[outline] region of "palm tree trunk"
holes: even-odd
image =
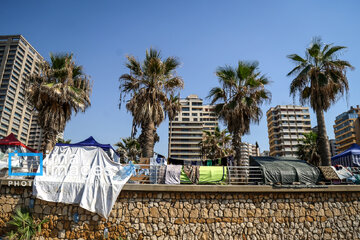
[[[331,166],[331,158],[329,142],[328,141],[327,134],[324,117],[324,111],[322,110],[315,110],[316,112],[318,128],[318,136],[319,148],[319,152],[321,159],[321,165],[324,166]]]
[[[131,139],[135,139],[136,133],[137,132],[136,125],[134,120],[133,118],[131,133]]]
[[[241,166],[241,136],[239,132],[237,130],[233,135],[232,142],[233,148],[235,152],[235,156],[234,159],[237,165],[237,166]]]
[[[50,152],[54,147],[56,143],[56,140],[57,134],[55,133],[51,130],[45,130],[44,133],[44,140],[42,146],[42,151],[45,158],[46,153]]]
[[[238,166],[244,167],[249,165],[241,161],[241,139],[242,135],[238,132],[235,132],[233,136],[233,140],[232,142],[235,153],[235,162],[237,163],[237,167]],[[248,181],[248,170],[245,168],[240,168],[236,171],[238,175],[238,177],[240,182],[245,183],[249,182]]]
[[[144,125],[142,128],[142,134],[141,132],[142,137],[141,142],[142,140],[142,156],[145,158],[149,158],[153,157],[154,151],[154,144],[155,144],[154,140],[155,126],[153,122],[149,122],[148,124],[144,124]]]

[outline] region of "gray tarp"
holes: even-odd
[[[287,159],[272,157],[250,157],[250,165],[255,166],[260,166],[262,171],[265,183],[272,183],[291,184],[295,182],[299,182],[303,184],[316,184],[319,178],[320,172],[317,167],[311,165],[304,161],[295,159]]]

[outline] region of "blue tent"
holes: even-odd
[[[360,146],[356,144],[352,144],[350,148],[349,148],[343,152],[331,158],[332,163],[333,167],[335,165],[342,165],[348,167],[360,167]]]
[[[112,150],[117,154],[116,152],[110,144],[104,144],[98,143],[91,135],[90,137],[80,142],[72,144],[62,143],[57,143],[56,146],[68,146],[75,147],[90,146],[94,146],[102,148],[104,151],[108,152]]]

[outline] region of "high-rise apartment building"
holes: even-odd
[[[350,147],[354,143],[360,144],[360,121],[359,123],[360,109],[358,105],[356,108],[352,107],[347,111],[337,116],[335,120],[334,130],[336,143],[337,153],[341,153]]]
[[[250,165],[249,164],[249,160],[250,156],[260,156],[260,152],[259,147],[258,148],[255,144],[251,144],[246,142],[242,142],[241,145],[241,153],[240,158],[241,164],[239,165],[244,166]]]
[[[301,142],[300,139],[303,138],[303,134],[311,131],[311,126],[310,115],[308,107],[297,106],[293,105],[280,105],[271,108],[266,112],[267,118],[269,143],[270,147],[270,156],[291,157],[297,157],[298,146]]]
[[[40,144],[35,141],[31,133],[31,129],[35,130],[39,130],[39,126],[35,122],[36,115],[29,103],[26,102],[25,95],[25,89],[26,85],[25,81],[26,77],[33,73],[39,73],[39,69],[36,63],[44,60],[42,56],[27,42],[23,36],[19,35],[11,35],[7,36],[0,36],[0,119],[0,139],[12,133],[22,142],[31,147],[38,149],[36,146]]]
[[[196,95],[189,95],[188,97],[180,100],[181,105],[181,109],[174,119],[175,120],[169,122],[169,134],[168,155],[172,158],[191,161],[197,161],[202,159],[199,144],[203,137],[203,131],[214,131],[216,126],[218,125],[218,119],[214,111],[214,106],[210,105],[203,105],[203,100]]]
[[[268,150],[264,150],[260,155],[261,156],[270,156],[270,152]]]
[[[42,128],[39,126],[37,120],[38,120],[38,116],[35,114],[33,114],[30,131],[28,143],[29,146],[39,151],[41,150],[44,137]]]
[[[336,145],[337,147],[335,139],[330,139],[329,142],[331,156],[334,156],[338,154],[337,152]]]

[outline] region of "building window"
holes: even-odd
[[[17,72],[13,71],[13,74],[18,77],[19,77],[19,74]]]
[[[195,106],[202,106],[202,102],[192,102],[192,105]]]
[[[182,111],[189,111],[190,110],[189,107],[182,107]]]
[[[23,60],[19,57],[17,56],[16,56],[16,60],[20,62],[21,64]]]
[[[189,121],[191,119],[187,118],[182,118],[183,121]]]
[[[19,46],[19,51],[23,54],[25,54],[25,51],[20,47]]]
[[[189,113],[182,113],[182,116],[189,116]]]

